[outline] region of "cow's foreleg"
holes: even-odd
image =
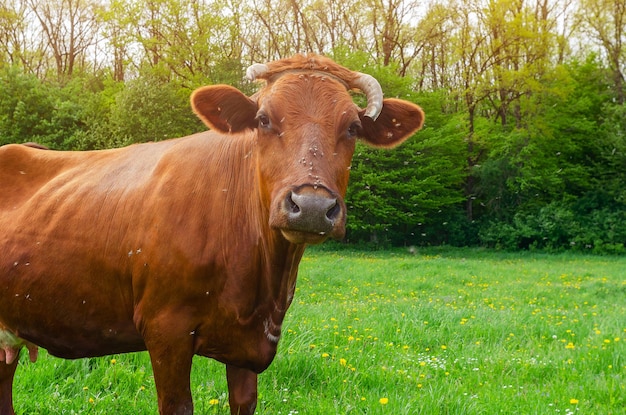
[[[0,415],[14,415],[12,399],[12,391],[14,375],[18,364],[19,359],[15,358],[10,364],[6,364],[4,361],[0,361]]]
[[[193,414],[193,405],[190,387],[190,378],[192,355],[187,354],[183,355],[178,349],[179,345],[171,345],[170,348],[155,350],[154,348],[149,350],[157,392],[159,411],[160,415],[189,415]]]
[[[229,400],[231,415],[253,415],[255,411],[257,403],[257,374],[251,370],[239,368],[228,364],[226,367],[228,388],[229,392]]]
[[[144,339],[151,359],[158,399],[159,413],[163,415],[193,415],[193,405],[190,384],[190,377],[193,355],[193,337],[189,331],[181,332],[181,320],[166,315],[157,322],[153,321],[151,325],[144,330]]]

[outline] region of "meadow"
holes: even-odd
[[[426,249],[411,253],[403,249],[375,252],[323,248],[308,250],[301,264],[296,296],[283,327],[283,335],[275,362],[260,377],[258,414],[408,414],[626,414],[626,257],[528,253],[505,253],[472,249]],[[156,395],[147,353],[137,353],[71,361],[58,360],[41,351],[39,361],[32,365],[23,352],[14,387],[17,414],[157,414]],[[196,414],[229,414],[224,367],[205,358],[195,358],[192,381]]]

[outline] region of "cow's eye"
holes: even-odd
[[[358,136],[359,131],[361,127],[361,126],[360,122],[353,122],[348,129],[347,133],[348,137],[354,138]]]
[[[269,128],[270,126],[270,121],[269,117],[265,114],[260,114],[257,116],[258,124],[259,122],[259,127],[264,128]]]

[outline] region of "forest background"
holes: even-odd
[[[205,129],[189,109],[190,91],[204,84],[228,83],[252,94],[257,86],[243,80],[246,66],[305,52],[324,53],[349,68],[375,75],[388,97],[399,97],[421,104],[427,115],[425,128],[394,151],[373,150],[359,144],[354,157],[348,194],[349,220],[346,242],[391,246],[431,245],[484,246],[511,249],[572,250],[601,253],[626,253],[626,115],[624,77],[626,66],[626,0],[224,0],[5,0],[0,6],[0,144],[33,141],[61,150],[92,150],[182,136]]]

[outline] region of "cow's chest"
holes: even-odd
[[[197,354],[213,358],[222,362],[242,367],[251,367],[260,372],[268,366],[274,358],[281,335],[284,313],[274,312],[270,313],[263,310],[258,311],[247,317],[237,317],[228,313],[221,313],[215,320],[208,319],[194,331],[195,341],[194,347]]]

